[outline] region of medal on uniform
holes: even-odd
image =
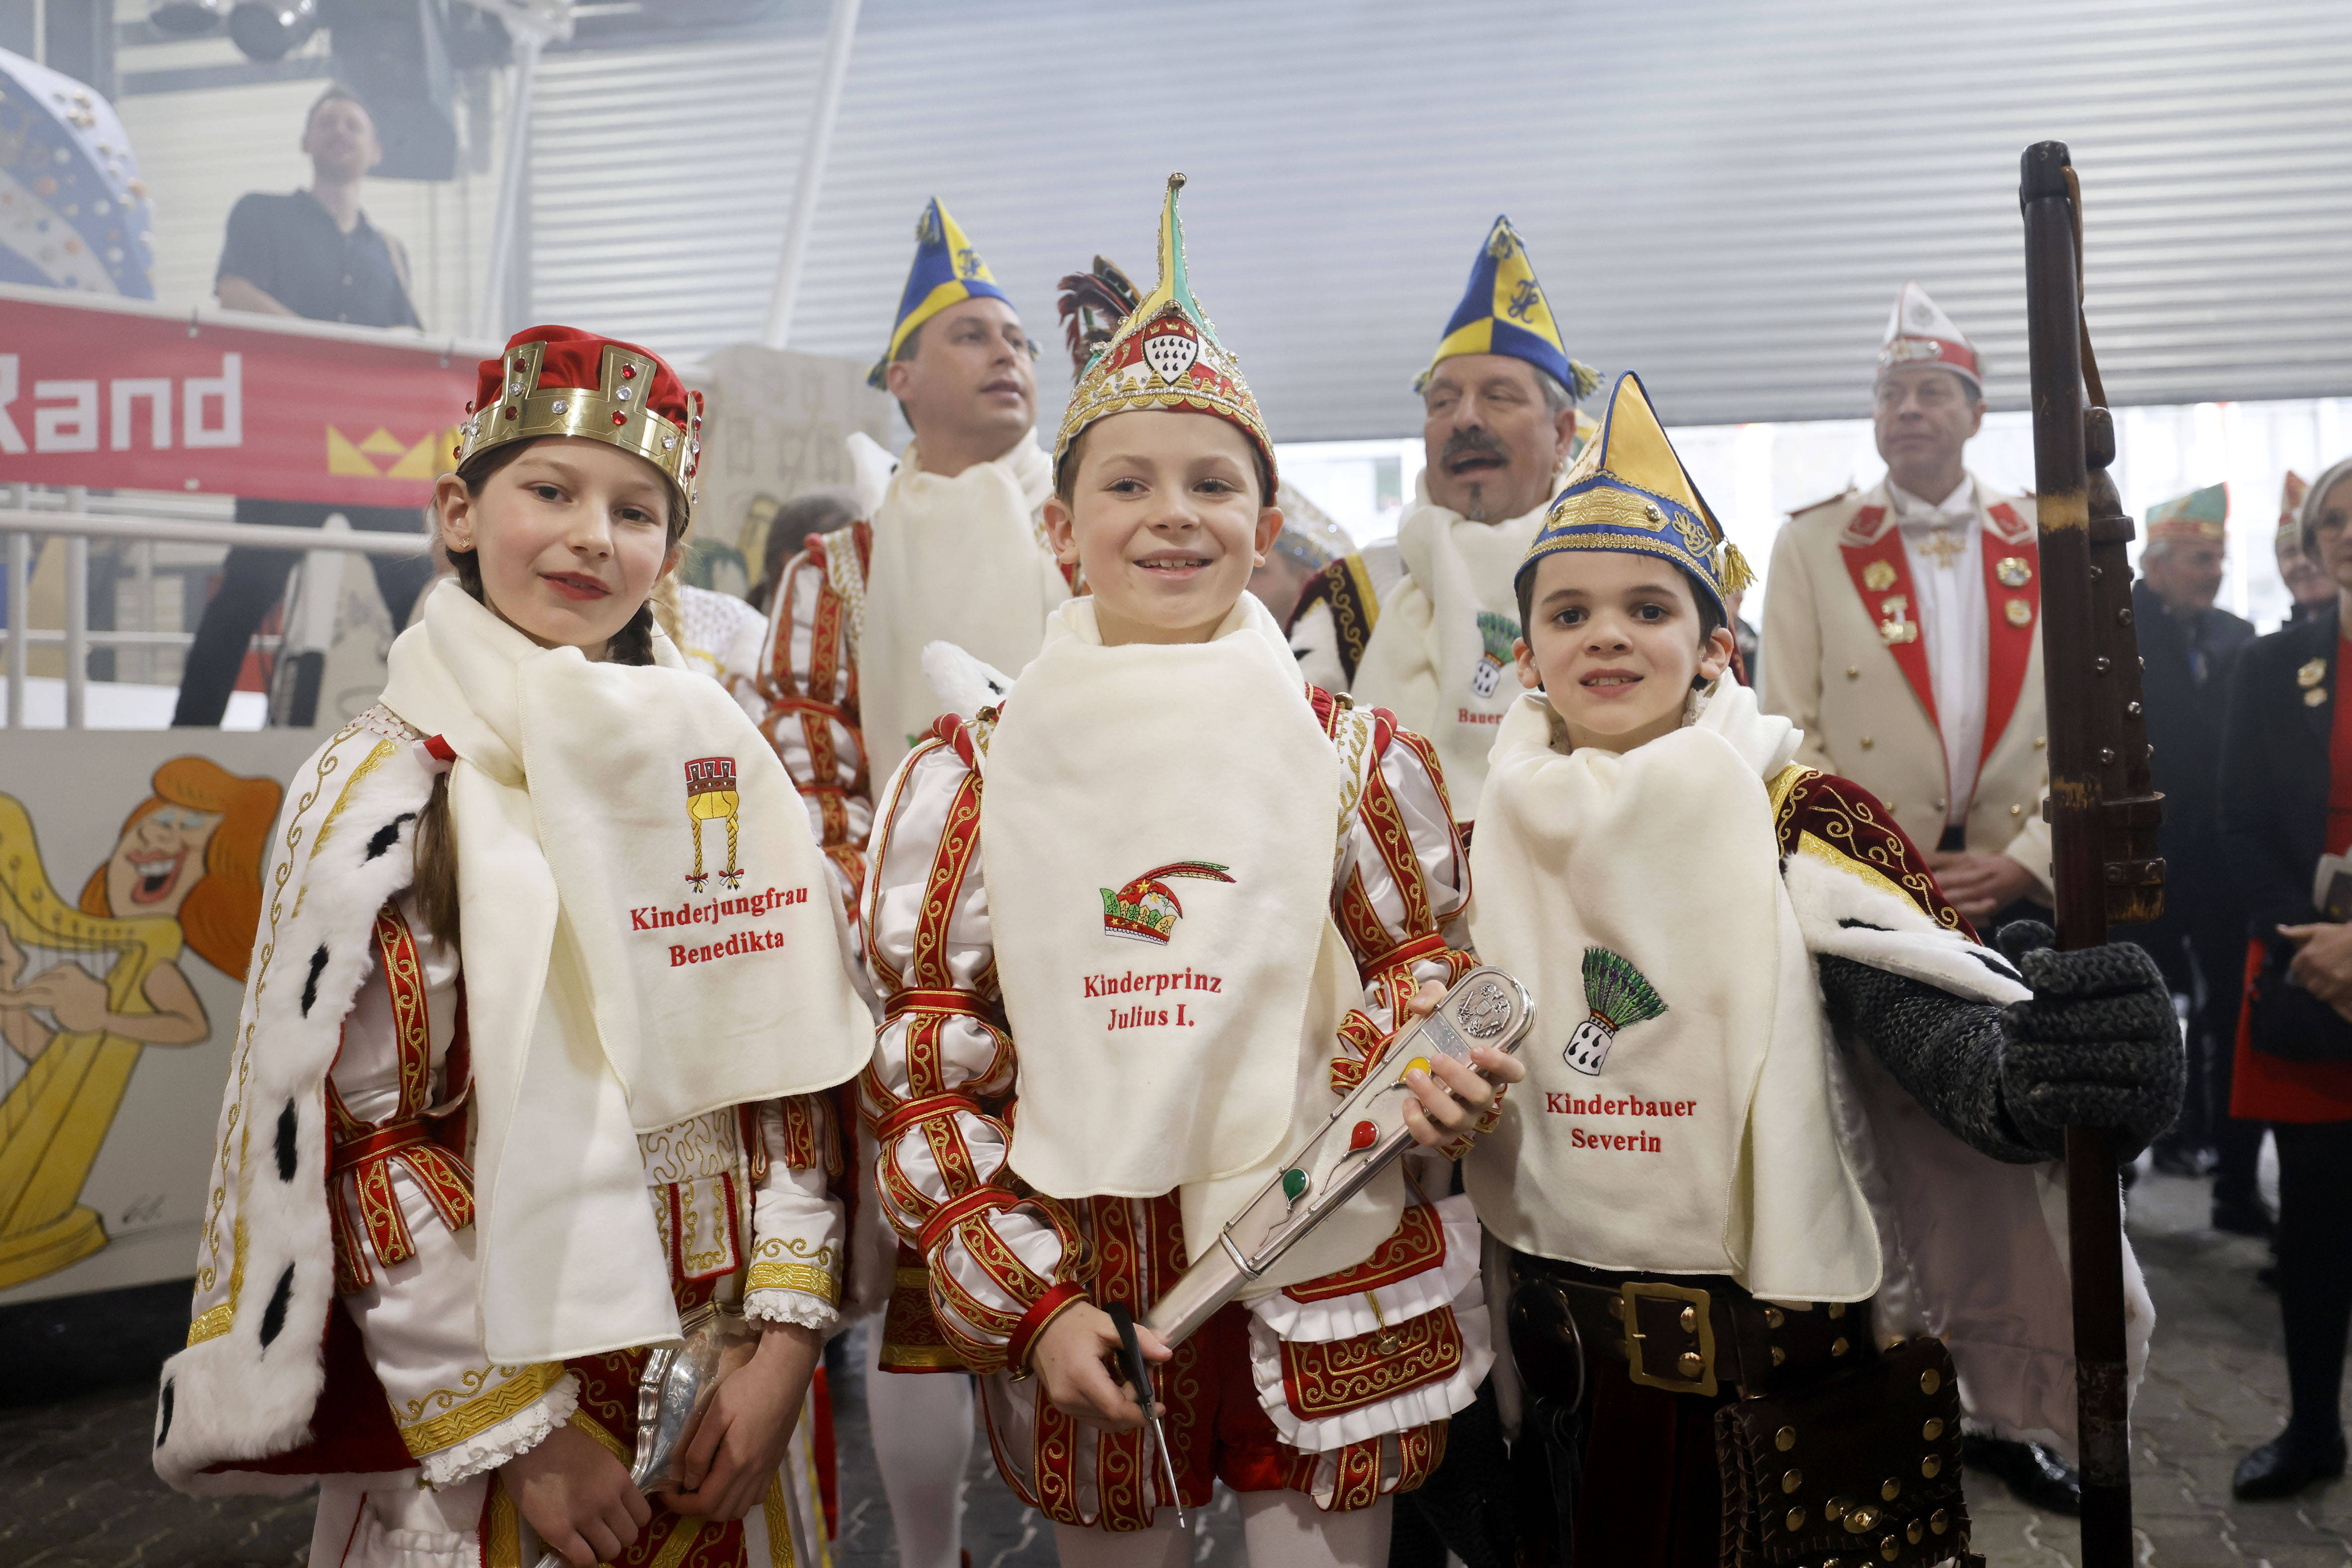
[[[1906,618],[1908,601],[1906,595],[1895,595],[1882,600],[1881,608],[1882,618],[1877,628],[1883,643],[1888,647],[1916,642],[1918,635],[1918,626]],[[1885,562],[1872,564],[1883,566]]]
[[[1933,558],[1940,568],[1948,569],[1966,548],[1964,537],[1958,530],[1931,529],[1918,542],[1918,549]]]

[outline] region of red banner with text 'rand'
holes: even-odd
[[[437,475],[451,468],[457,426],[474,390],[478,355],[472,345],[425,342],[400,334],[337,327],[225,324],[218,311],[193,317],[146,305],[91,305],[61,291],[0,289],[0,482],[212,493],[358,506],[422,506]]]

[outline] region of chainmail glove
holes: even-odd
[[[2068,1125],[2119,1129],[2118,1159],[2132,1158],[2172,1125],[2181,1108],[2186,1084],[2185,1048],[2168,986],[2152,959],[2135,944],[2118,942],[2065,952],[2053,949],[2053,931],[2041,922],[2020,921],[2001,929],[1998,943],[2034,992],[2032,998],[2002,1009],[2001,1089],[2011,1121],[2029,1142],[2052,1157],[2063,1157]]]

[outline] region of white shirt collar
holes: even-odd
[[[1939,503],[1931,503],[1907,491],[1889,479],[1886,485],[1898,519],[1914,519],[1931,525],[1944,520],[1963,520],[1972,518],[1975,510],[1973,477],[1964,472],[1963,478],[1956,489]]]

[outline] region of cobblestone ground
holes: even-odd
[[[2287,1502],[2245,1505],[2229,1500],[2229,1476],[2244,1449],[2273,1436],[2283,1421],[2285,1397],[2276,1303],[2252,1278],[2267,1256],[2261,1244],[2205,1230],[2205,1187],[2187,1180],[2147,1176],[2134,1190],[2130,1227],[2160,1313],[2156,1347],[2134,1415],[2135,1495],[2143,1563],[2185,1568],[2235,1564],[2298,1568],[2352,1563],[2352,1486],[2338,1482]],[[145,1384],[134,1384],[0,1410],[0,1568],[281,1568],[304,1562],[310,1510],[309,1500],[194,1501],[166,1492],[146,1467],[151,1400]],[[866,1456],[865,1406],[852,1356],[835,1359],[844,1487],[842,1530],[833,1550],[837,1568],[897,1568],[889,1516]],[[1050,1530],[1013,1501],[995,1478],[983,1440],[974,1446],[965,1537],[973,1568],[1049,1568],[1055,1561]],[[1985,1478],[1971,1478],[1977,1545],[1995,1568],[2064,1568],[2078,1562],[2073,1521],[2034,1514]],[[1195,1562],[1240,1568],[1240,1531],[1231,1497],[1219,1496]],[[0,1348],[11,1386],[40,1347],[12,1342]]]

